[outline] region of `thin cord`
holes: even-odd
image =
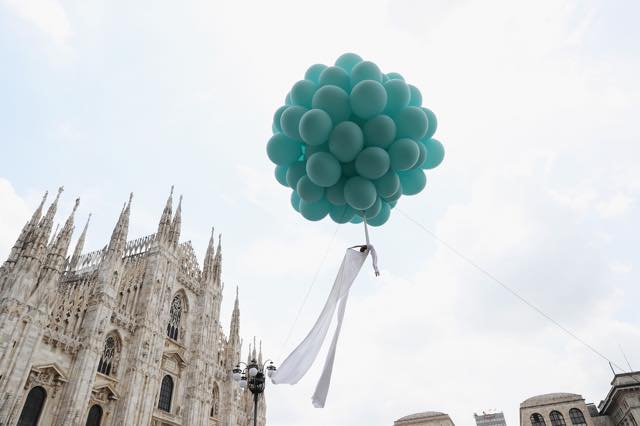
[[[288,342],[296,325],[302,310],[304,307],[312,290],[316,283],[318,276],[320,272],[323,267],[326,260],[329,252],[336,238],[336,236],[341,224],[338,224],[335,229],[331,240],[327,246],[325,252],[321,261],[316,271],[299,308],[289,331],[286,338],[282,343],[279,358],[282,358],[282,353],[284,350],[285,346]]]
[[[621,371],[626,371],[612,361],[591,345],[562,325],[557,321],[515,291],[488,271],[480,266],[448,243],[440,238],[422,224],[408,215],[403,210],[396,208],[397,211],[408,220],[412,222],[456,255],[465,261],[473,267],[524,303],[546,319],[555,325],[567,334],[582,344],[600,357],[616,367]],[[631,376],[636,382],[640,383],[640,381],[633,376]]]

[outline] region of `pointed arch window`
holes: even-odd
[[[28,394],[20,416],[16,426],[37,426],[46,398],[47,394],[43,387],[38,386],[33,388],[32,388]]]
[[[114,334],[109,334],[105,340],[103,352],[98,365],[98,372],[107,375],[115,375],[117,371],[117,361],[119,360],[120,348],[119,341]]]
[[[158,408],[164,411],[169,412],[171,411],[171,406],[172,396],[174,385],[173,379],[169,375],[165,375],[162,381],[161,386],[159,397]]]
[[[550,414],[550,418],[552,425],[553,426],[565,426],[566,424],[563,415],[558,411],[553,410]]]
[[[100,405],[95,404],[90,408],[89,412],[85,426],[100,426],[101,418],[102,420],[103,411]]]
[[[183,310],[183,304],[182,299],[180,295],[176,295],[173,299],[171,304],[170,311],[170,315],[169,322],[167,326],[167,336],[174,340],[178,340],[180,332],[180,323]]]
[[[545,421],[542,415],[538,413],[533,413],[530,417],[531,425],[534,426],[546,426]]]
[[[576,408],[572,408],[569,412],[571,423],[576,426],[582,426],[586,425],[586,421],[582,412],[582,411]]]
[[[216,383],[215,382],[213,388],[212,403],[210,413],[210,417],[217,417],[219,414],[219,406],[220,402],[219,389]]]

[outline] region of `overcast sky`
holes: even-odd
[[[640,114],[640,3],[634,1],[390,0],[336,1],[168,1],[0,0],[0,255],[3,259],[44,191],[66,186],[57,221],[64,221],[77,195],[82,199],[77,221],[93,213],[86,250],[104,247],[128,192],[134,191],[130,239],[154,232],[171,184],[184,196],[182,238],[193,242],[201,262],[211,225],[224,234],[224,325],[228,325],[235,285],[241,286],[241,330],[246,342],[255,335],[264,340],[264,354],[280,362],[308,331],[324,303],[346,245],[363,242],[361,226],[306,222],[289,207],[288,192],[276,182],[265,152],[273,115],[291,86],[313,62],[329,64],[349,50],[379,64],[384,72],[397,71],[422,90],[424,102],[439,118],[438,133],[448,153],[443,164],[428,174],[427,190],[415,197],[402,197],[398,207],[618,363],[626,367],[620,344],[634,367],[640,370],[640,298],[638,257],[640,180],[638,122]],[[321,362],[296,386],[271,386],[267,389],[269,426],[390,425],[399,417],[426,409],[448,412],[457,425],[473,425],[473,411],[503,409],[510,425],[517,425],[519,403],[536,393],[574,392],[597,404],[606,394],[612,374],[607,363],[478,272],[396,211],[386,225],[371,232],[379,253],[382,276],[376,279],[368,266],[353,285],[326,408],[314,410],[310,401]],[[284,341],[318,267],[323,266],[290,339]]]

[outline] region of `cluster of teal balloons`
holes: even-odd
[[[268,158],[276,165],[275,176],[279,184],[292,189],[291,204],[306,220],[317,221],[329,216],[337,223],[360,223],[366,217],[368,223],[379,227],[388,220],[391,212],[402,195],[416,195],[426,187],[425,169],[437,167],[444,159],[444,149],[441,143],[433,137],[437,127],[436,117],[431,110],[422,106],[422,95],[416,87],[407,83],[400,74],[393,72],[384,75],[377,65],[353,53],[345,53],[337,59],[334,66],[315,64],[307,70],[303,79],[294,84],[285,101],[285,105],[276,110],[273,122],[273,134],[267,145]]]

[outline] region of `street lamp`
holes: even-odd
[[[232,377],[234,381],[238,382],[240,387],[244,390],[248,387],[254,398],[254,426],[257,426],[258,406],[259,395],[264,392],[266,380],[265,379],[265,369],[267,377],[271,377],[276,370],[276,368],[272,361],[268,360],[261,364],[260,364],[254,359],[248,364],[241,362],[232,370]],[[240,368],[242,364],[245,368]]]

